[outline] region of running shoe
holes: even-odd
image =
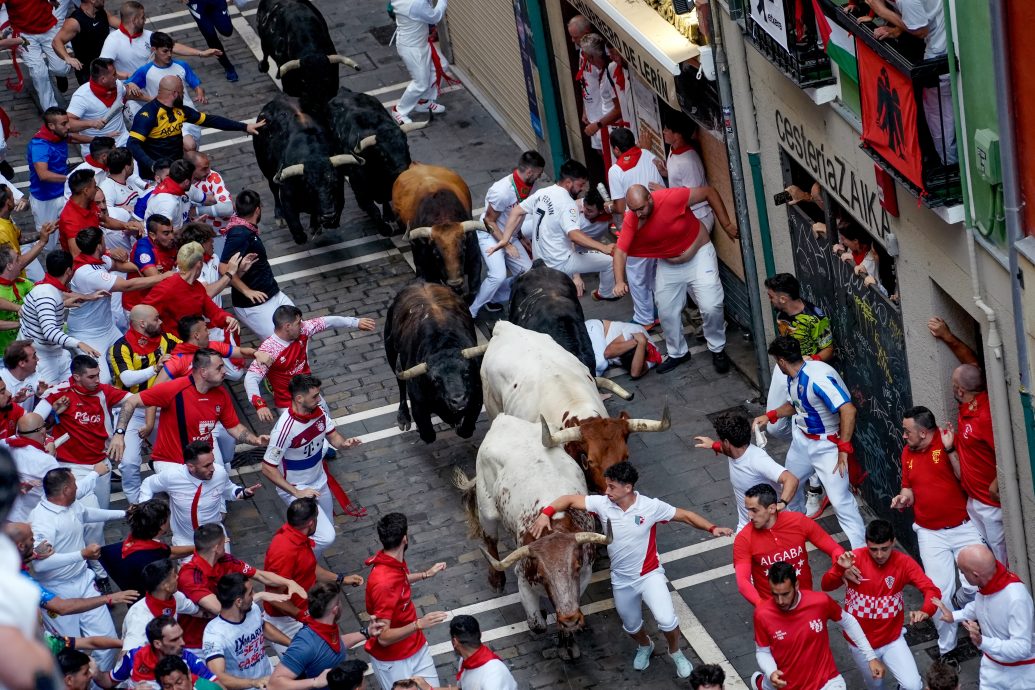
[[[669,655],[675,665],[678,678],[687,678],[692,674],[693,666],[691,663],[685,656],[681,650],[677,650],[677,651]]]
[[[648,668],[650,663],[650,659],[655,647],[653,641],[650,641],[647,646],[639,646],[636,652],[633,663],[633,667],[635,670],[642,671]]]

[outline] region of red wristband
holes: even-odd
[[[552,518],[556,512],[556,509],[552,505],[548,505],[542,509],[540,512],[550,518]]]
[[[718,529],[718,525],[714,525],[708,530],[710,534],[715,535],[715,530]]]
[[[267,404],[263,398],[258,395],[254,395],[251,399],[251,403],[256,410],[265,409],[267,408]]]
[[[854,447],[850,441],[837,441],[837,447],[840,452],[844,452],[850,454],[854,452]]]
[[[717,454],[722,452],[721,446],[721,442],[720,441],[716,441],[712,443],[711,449]]]
[[[776,410],[768,410],[765,414],[770,424],[776,424],[779,419],[778,414]]]

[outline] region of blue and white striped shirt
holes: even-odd
[[[792,422],[808,434],[824,435],[838,434],[840,425],[839,409],[845,404],[851,402],[846,385],[834,368],[823,362],[815,360],[806,360],[796,376],[788,379],[788,396],[795,409]]]

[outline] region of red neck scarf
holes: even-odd
[[[165,548],[165,544],[156,540],[152,539],[139,540],[134,538],[131,535],[126,537],[122,545],[121,552],[123,559],[134,553],[142,551],[156,550]]]
[[[134,39],[140,38],[143,33],[142,29],[139,33],[132,34],[128,31],[124,24],[120,23],[119,27],[119,31],[126,35],[129,39],[131,44]]]
[[[861,250],[857,252],[853,251],[851,253],[855,265],[857,266],[862,264],[866,258],[868,254],[868,250]]]
[[[997,561],[996,564],[996,571],[994,575],[984,587],[979,588],[979,592],[983,595],[988,596],[996,593],[1002,590],[1010,584],[1021,582],[1020,578],[1016,575],[1008,570],[1003,564]]]
[[[483,644],[476,652],[462,661],[460,669],[457,674],[457,680],[460,681],[463,671],[474,669],[480,667],[493,660],[499,658],[492,650]]]
[[[640,159],[643,151],[641,148],[634,146],[622,154],[617,158],[616,163],[623,171],[628,171],[634,168]]]
[[[517,169],[513,170],[512,182],[519,202],[525,200],[530,194],[532,190],[532,186],[526,183],[520,176]]]
[[[108,108],[113,105],[117,97],[117,87],[106,89],[99,85],[92,79],[89,79],[89,84],[91,92]],[[89,161],[91,157],[87,156],[85,160]]]
[[[246,220],[235,214],[227,221],[226,228],[228,229],[233,226],[241,225],[247,228],[257,235],[259,234],[259,228],[254,224]]]
[[[134,354],[140,356],[146,356],[152,354],[160,347],[162,339],[162,335],[151,337],[131,329],[126,334],[126,343]]]
[[[34,285],[50,285],[65,293],[71,292],[67,286],[59,280],[49,274],[45,274],[44,279]]]
[[[43,444],[33,439],[19,436],[11,436],[6,439],[6,443],[13,448],[17,448],[32,447],[42,451],[46,452],[45,448]]]
[[[159,599],[148,593],[145,596],[146,605],[154,617],[167,616],[175,616],[177,609],[175,598],[165,599]]]
[[[615,67],[614,78],[615,84],[621,91],[625,91],[626,85],[626,81],[623,68],[621,63],[616,62]]]
[[[69,387],[70,390],[80,396],[96,396],[99,392],[99,388],[91,392],[76,383],[74,377],[70,377],[68,381]]]
[[[336,623],[323,623],[313,619],[307,611],[299,620],[306,625],[324,641],[328,644],[335,653],[340,653],[342,645],[341,640],[340,631]]]
[[[103,171],[107,171],[107,165],[98,161],[92,156],[93,155],[88,154],[84,157],[84,161],[95,168],[99,169]]]
[[[73,271],[77,270],[81,267],[87,265],[104,265],[103,259],[89,255],[86,255],[85,252],[80,252],[73,260]]]
[[[293,407],[289,407],[288,410],[291,417],[296,420],[302,422],[308,422],[318,418],[323,414],[322,408],[318,407],[308,414],[304,414],[296,412]]]
[[[677,147],[673,146],[670,151],[670,155],[680,155],[689,151],[693,149],[693,146],[689,144],[683,145],[685,146]]]
[[[12,288],[13,296],[16,302],[21,300],[21,295],[18,289],[18,284],[21,279],[8,280],[4,278],[0,278],[0,286],[8,286]]]
[[[59,137],[50,130],[49,130],[44,123],[40,128],[33,136],[34,139],[41,139],[53,143],[59,143],[65,141],[63,138]]]
[[[181,197],[189,186],[189,180],[182,184],[175,182],[171,177],[167,176],[154,188],[153,195],[168,193]]]

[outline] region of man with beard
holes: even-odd
[[[134,243],[130,255],[130,259],[137,269],[141,276],[153,276],[159,273],[168,273],[175,270],[178,248],[172,222],[169,218],[158,213],[150,216],[145,225],[147,234]],[[122,308],[128,311],[145,300],[149,290],[131,292],[123,295]]]
[[[169,335],[163,334],[157,310],[148,305],[136,305],[129,313],[130,327],[126,334],[112,345],[109,354],[109,363],[113,376],[113,384],[131,394],[138,393],[154,384],[158,374],[176,346],[176,341]],[[154,411],[141,408],[135,410],[126,427],[126,449],[120,465],[123,489],[130,504],[138,504],[140,484],[141,444],[144,438],[151,435],[154,424]]]
[[[158,158],[180,159],[183,154],[183,124],[203,125],[226,131],[244,131],[254,136],[266,122],[245,123],[232,120],[216,115],[202,113],[183,105],[184,83],[179,77],[169,75],[160,80],[157,95],[153,100],[143,106],[134,118],[130,131],[128,145],[140,168],[140,174],[145,177],[151,177],[153,162]]]
[[[14,397],[14,400],[28,410],[34,409],[37,401],[37,396],[43,393],[48,386],[45,381],[41,381],[37,373],[39,360],[32,342],[28,340],[15,340],[3,352],[3,368],[0,368],[0,377]]]

